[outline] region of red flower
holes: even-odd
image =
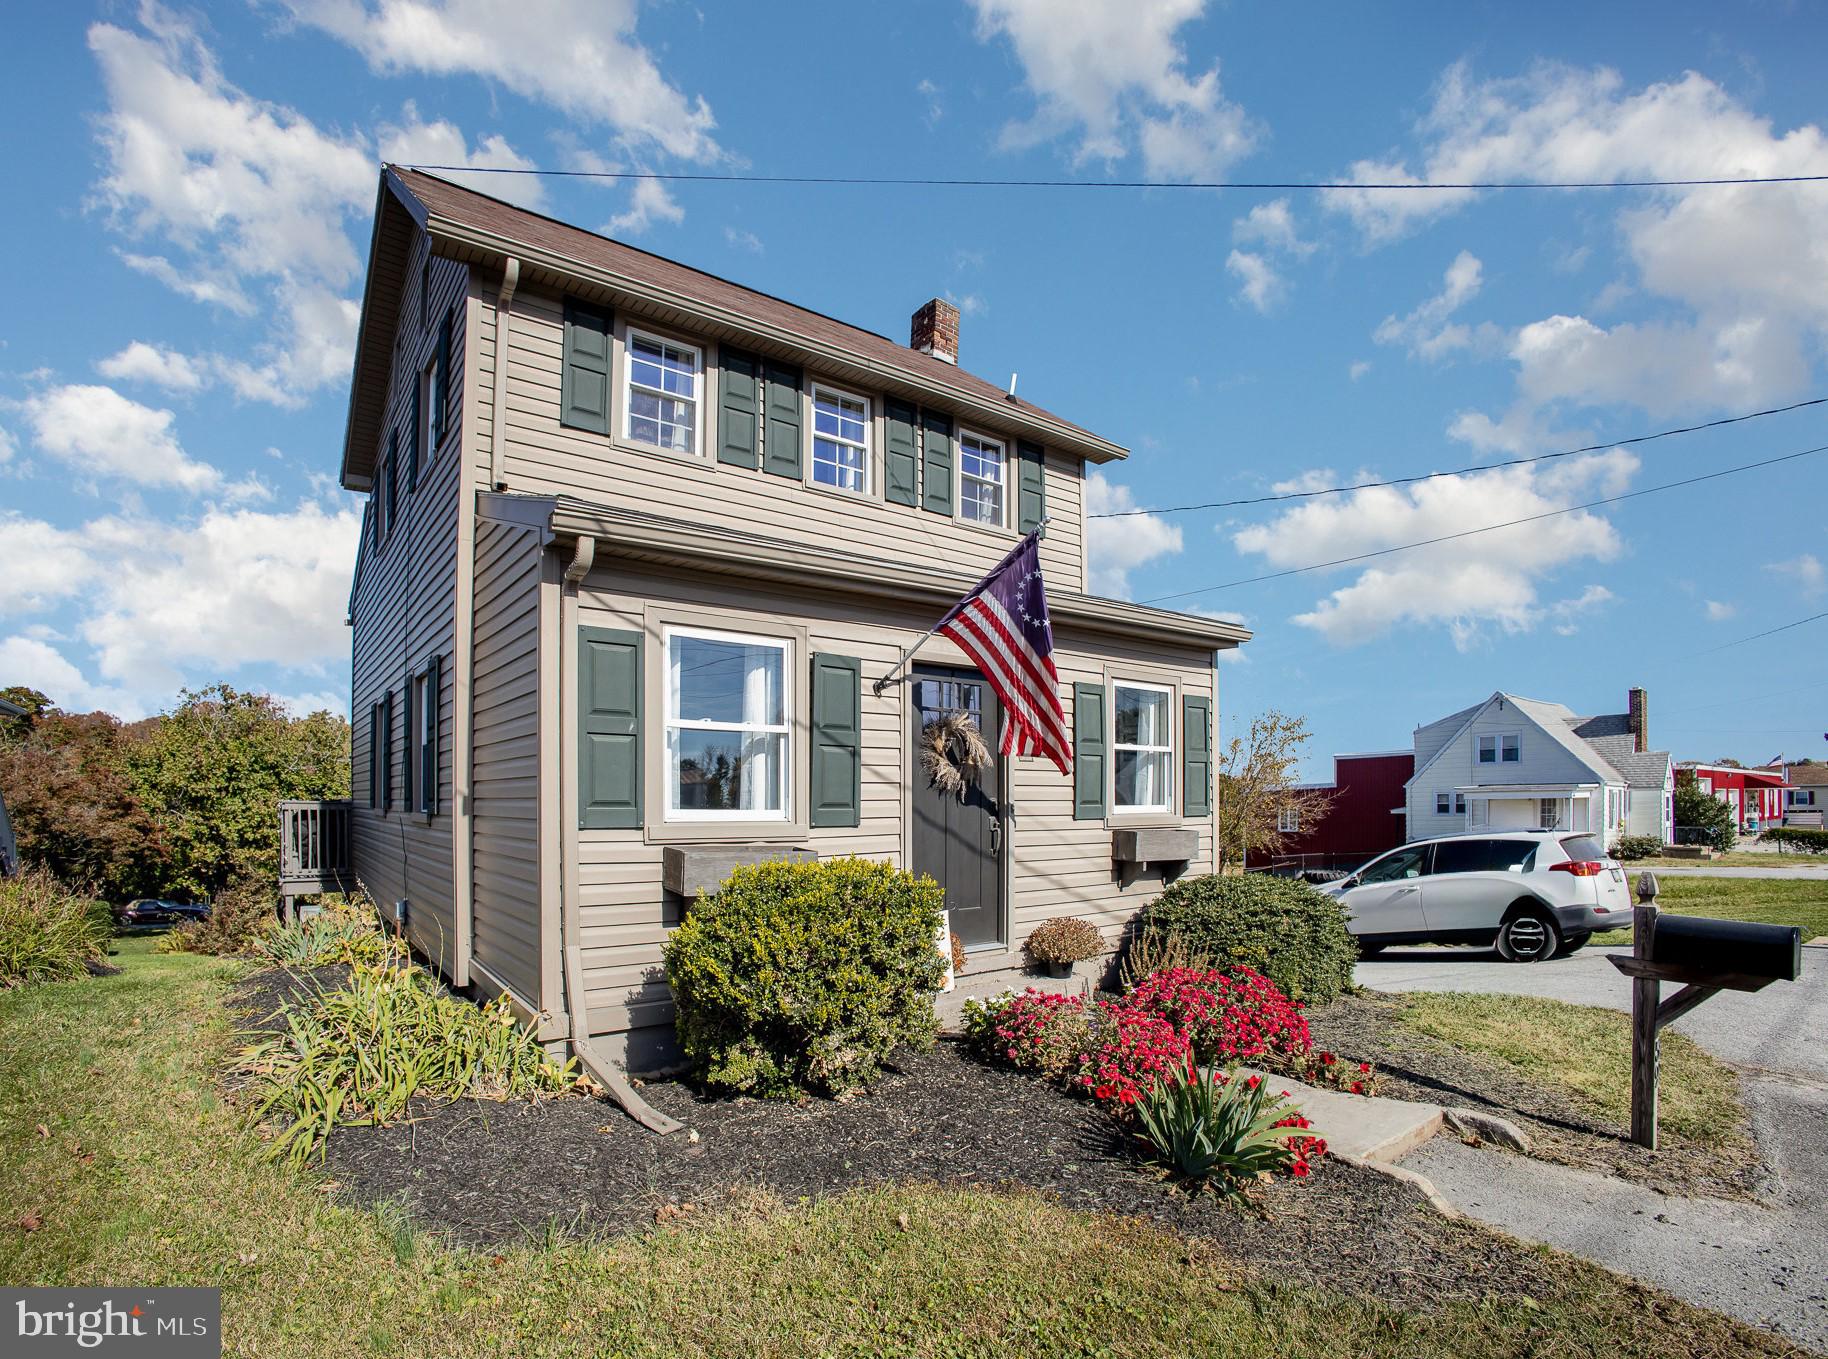
[[[1367,1062],[1361,1062],[1358,1067],[1360,1074],[1369,1074],[1371,1070],[1371,1065]]]
[[[1302,1178],[1308,1176],[1310,1172],[1307,1162],[1301,1159],[1297,1159],[1293,1164],[1291,1168],[1291,1174],[1296,1178]]]
[[[1353,1082],[1350,1087],[1350,1092],[1354,1094],[1364,1094],[1364,1087],[1362,1082]]]
[[[1334,1064],[1336,1060],[1335,1055],[1330,1052],[1323,1051],[1320,1055],[1319,1061],[1324,1065],[1330,1066]]]

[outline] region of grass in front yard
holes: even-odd
[[[1658,879],[1660,909],[1674,913],[1710,916],[1733,920],[1800,926],[1804,941],[1828,935],[1828,880],[1755,879],[1665,875]],[[1621,930],[1595,935],[1591,942],[1599,945],[1627,943],[1631,933]]]
[[[1817,868],[1828,867],[1828,856],[1789,850],[1779,852],[1735,850],[1720,853],[1714,859],[1704,859],[1658,856],[1623,862],[1628,872],[1644,868],[1691,867]]]
[[[1799,1354],[1791,1345],[1546,1251],[1537,1269],[1486,1299],[1420,1311],[1427,1287],[1391,1306],[1258,1278],[1211,1248],[1132,1221],[1066,1211],[1037,1195],[914,1186],[860,1191],[804,1205],[765,1201],[634,1239],[584,1240],[557,1233],[498,1252],[458,1250],[417,1231],[400,1211],[341,1208],[312,1176],[260,1159],[260,1144],[217,1094],[216,1074],[231,1049],[221,1002],[236,965],[197,955],[154,955],[141,941],[123,946],[122,974],[0,995],[0,1279],[10,1284],[193,1284],[223,1288],[226,1353],[245,1356],[738,1355],[753,1359],[812,1354],[1055,1355],[1572,1356]],[[1488,1251],[1492,1238],[1476,1226],[1445,1227],[1448,1250]]]
[[[1528,996],[1444,992],[1403,994],[1399,1022],[1423,1035],[1500,1060],[1537,1085],[1565,1089],[1617,1124],[1629,1122],[1631,1071],[1629,1017],[1622,1012]],[[1659,1088],[1659,1123],[1664,1131],[1707,1146],[1742,1141],[1746,1116],[1732,1071],[1680,1032],[1663,1031]]]

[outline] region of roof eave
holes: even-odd
[[[377,191],[352,370],[339,479],[344,489],[362,493],[371,489],[373,452],[379,442],[378,430],[369,430],[362,418],[363,404],[357,399],[364,373],[378,347],[382,356],[379,365],[384,371],[391,368],[393,343],[399,317],[399,290],[377,289],[374,275],[376,255],[386,223],[389,202],[395,202],[423,228],[426,210],[390,167],[383,170]]]
[[[763,322],[745,314],[608,269],[437,214],[428,214],[422,224],[436,244],[442,242],[498,260],[517,258],[524,269],[542,270],[557,277],[577,280],[692,316],[709,325],[742,331],[815,358],[866,373],[890,389],[899,387],[939,396],[960,409],[1023,430],[1053,447],[1101,464],[1127,459],[1128,449],[1024,405],[995,403],[939,380],[923,380],[854,349],[816,339],[787,327]]]

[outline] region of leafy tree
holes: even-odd
[[[1732,849],[1737,837],[1737,828],[1731,808],[1723,801],[1701,788],[1698,779],[1691,770],[1677,770],[1673,802],[1674,817],[1678,842],[1707,844],[1721,851]]]
[[[0,742],[4,742],[24,739],[38,714],[53,706],[49,697],[39,691],[23,686],[12,686],[0,689],[0,699],[24,711],[19,715],[0,714]]]
[[[294,719],[270,696],[216,685],[197,692],[185,691],[177,709],[163,716],[131,750],[127,768],[130,783],[159,826],[170,857],[169,883],[197,894],[213,894],[238,878],[251,875],[273,880],[278,874],[277,801],[286,798],[346,798],[349,794],[350,726],[328,711]]]
[[[1248,737],[1234,737],[1220,751],[1218,830],[1224,860],[1245,863],[1252,857],[1282,852],[1293,835],[1279,829],[1285,812],[1295,812],[1299,825],[1307,829],[1323,817],[1332,806],[1332,795],[1322,790],[1297,788],[1295,777],[1302,749],[1309,738],[1305,719],[1272,709],[1253,718]]]

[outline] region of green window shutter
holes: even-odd
[[[641,727],[643,638],[639,632],[583,627],[579,628],[580,827],[587,829],[627,829],[641,826],[643,768]]]
[[[382,699],[381,782],[381,808],[384,812],[392,807],[393,793],[393,769],[392,756],[393,734],[393,696],[390,690]]]
[[[769,362],[763,365],[766,388],[765,472],[795,479],[801,479],[801,443],[802,421],[800,398],[802,375],[797,367]]]
[[[370,715],[367,805],[372,809],[379,806],[379,770],[381,739],[381,704],[372,704]]]
[[[401,769],[402,807],[408,811],[417,810],[415,761],[418,756],[415,747],[416,731],[414,717],[416,681],[409,675],[402,692],[402,720]]]
[[[415,491],[417,486],[419,461],[416,446],[409,441],[405,449],[405,461],[408,493]],[[390,449],[397,449],[399,432],[397,428],[390,432]],[[393,456],[399,456],[396,451]]]
[[[1103,685],[1074,684],[1074,706],[1073,815],[1075,820],[1102,819],[1106,814],[1107,754],[1107,692]]]
[[[1018,441],[1018,530],[1025,534],[1038,527],[1046,514],[1045,455],[1041,446],[1027,441]]]
[[[449,413],[451,405],[451,366],[454,314],[454,308],[447,311],[441,322],[437,349],[438,395],[437,409],[432,413],[435,439],[432,446],[433,460],[441,447],[449,427]]]
[[[1212,776],[1213,770],[1211,712],[1211,699],[1201,696],[1183,696],[1183,767],[1182,772],[1183,814],[1188,817],[1206,817],[1212,814]]]
[[[414,386],[409,415],[409,459],[413,468],[412,481],[416,485],[417,469],[423,457],[424,434],[422,409],[426,394],[420,390],[422,378],[416,375],[414,379]]]
[[[918,503],[918,459],[915,431],[918,412],[912,404],[891,399],[884,402],[885,426],[885,440],[886,498],[888,502],[911,506]]]
[[[717,459],[720,463],[752,469],[758,467],[759,391],[760,361],[754,355],[723,347],[720,351],[719,404]]]
[[[386,530],[389,537],[397,529],[399,494],[398,461],[397,450],[394,446],[394,441],[390,439],[390,446],[386,461],[386,503],[385,508]]]
[[[434,815],[439,811],[439,744],[442,706],[441,687],[441,657],[435,656],[428,661],[426,692],[428,710],[425,723],[427,738],[420,755],[419,785],[421,811]]]
[[[921,413],[924,467],[923,472],[924,496],[921,504],[926,510],[951,517],[953,510],[953,484],[954,450],[951,418],[937,412],[924,409]]]
[[[610,351],[611,313],[569,300],[565,306],[561,395],[561,424],[607,435],[610,430]]]
[[[860,824],[861,782],[861,664],[857,658],[816,652],[811,659],[810,824],[815,827],[855,827]]]

